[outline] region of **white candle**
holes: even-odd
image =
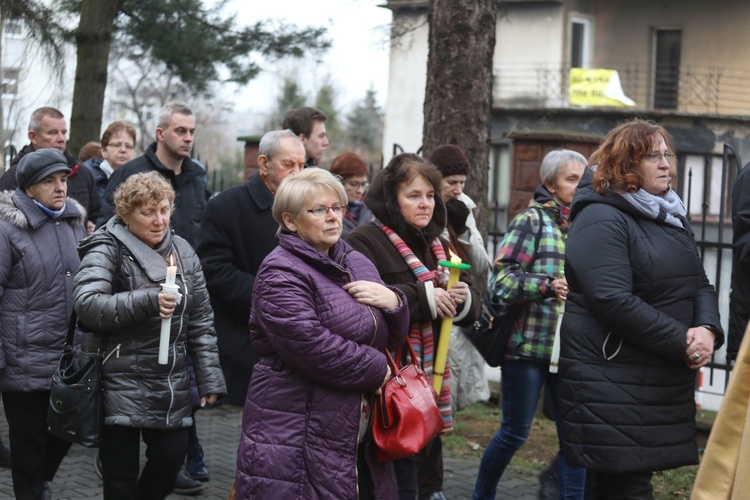
[[[166,319],[162,319],[161,326],[158,359],[158,363],[164,365],[168,364],[168,354],[170,342],[171,318]],[[178,289],[175,284],[176,282],[176,273],[177,269],[175,265],[173,265],[173,257],[170,253],[169,259],[171,264],[167,267],[166,280],[162,287],[164,291],[175,294]]]

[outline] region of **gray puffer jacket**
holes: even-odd
[[[186,355],[191,356],[200,395],[223,394],[227,391],[220,367],[211,307],[200,262],[192,248],[186,241],[170,232],[159,245],[152,249],[129,232],[120,218],[116,216],[80,244],[81,266],[75,281],[74,306],[80,321],[88,331],[83,334],[81,343],[82,363],[103,347],[108,356],[103,366],[105,397],[105,423],[143,428],[179,428],[192,426],[192,411]],[[168,364],[157,364],[161,321],[158,308],[158,294],[166,276],[167,259],[170,253],[174,255],[177,268],[177,280],[182,298],[172,318]],[[117,248],[115,238],[121,243],[123,256],[119,278],[125,280],[126,286],[114,288]]]
[[[0,192],[0,391],[12,391],[25,392],[49,390],[51,377],[62,354],[72,307],[73,280],[80,262],[75,247],[85,235],[85,210],[70,197],[61,216],[56,219],[49,218],[24,191],[18,190]]]

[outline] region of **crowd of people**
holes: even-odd
[[[715,291],[706,276],[676,184],[675,158],[669,133],[656,123],[635,118],[612,129],[589,159],[569,149],[550,150],[540,164],[539,183],[527,208],[513,218],[493,260],[488,254],[474,215],[476,204],[463,192],[474,168],[459,145],[441,144],[424,157],[410,153],[397,154],[377,173],[354,151],[338,155],[327,168],[318,168],[329,143],[323,113],[313,107],[290,110],[281,129],[264,133],[258,147],[258,171],[243,184],[210,197],[204,167],[191,158],[197,118],[187,105],[170,102],[158,114],[154,142],[135,158],[136,130],[122,120],[107,125],[100,140],[83,146],[76,161],[67,151],[65,117],[55,108],[41,107],[30,118],[28,140],[0,181],[0,385],[9,431],[9,459],[15,495],[20,499],[50,499],[49,484],[71,444],[47,433],[46,418],[51,376],[61,354],[72,311],[80,322],[76,344],[81,363],[103,354],[104,428],[96,463],[105,499],[155,498],[200,492],[208,477],[194,412],[220,403],[244,408],[233,495],[237,498],[397,498],[403,500],[444,500],[442,441],[460,410],[490,397],[484,361],[463,334],[482,314],[482,290],[519,309],[500,368],[502,423],[481,457],[473,499],[491,499],[511,458],[527,439],[540,396],[546,387],[558,433],[557,484],[560,499],[650,499],[652,472],[699,462],[695,438],[694,378],[724,341]],[[452,320],[448,360],[435,396],[445,430],[415,455],[394,461],[377,461],[370,433],[374,399],[392,375],[385,352],[397,353],[408,338],[418,364],[430,380],[435,372],[436,353],[446,340],[438,334],[445,319]],[[448,287],[449,270],[439,263],[454,255],[473,266]],[[168,328],[167,364],[159,360],[162,325]],[[172,268],[178,293],[161,287]],[[146,464],[139,468],[140,441],[146,444]]]

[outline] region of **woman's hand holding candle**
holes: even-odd
[[[464,282],[459,281],[454,284],[449,292],[456,306],[457,307],[465,302],[470,292],[469,286]]]
[[[171,293],[161,290],[158,295],[159,310],[160,316],[163,320],[167,320],[171,318],[177,305],[177,296]]]
[[[434,291],[435,302],[438,315],[441,319],[452,318],[456,315],[457,310],[455,301],[449,292],[440,288],[435,288]]]

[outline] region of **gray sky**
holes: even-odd
[[[239,92],[235,100],[239,108],[262,112],[269,111],[281,87],[280,82],[285,75],[293,75],[306,93],[312,96],[321,83],[329,77],[337,91],[337,106],[344,109],[364,97],[368,88],[372,85],[376,91],[379,104],[384,107],[387,95],[388,61],[387,27],[391,19],[391,11],[378,6],[383,1],[373,0],[266,0],[262,1],[232,0],[227,6],[227,13],[237,12],[237,21],[239,25],[250,24],[262,20],[282,20],[300,26],[325,26],[334,45],[320,62],[288,63],[277,65],[261,75]]]

